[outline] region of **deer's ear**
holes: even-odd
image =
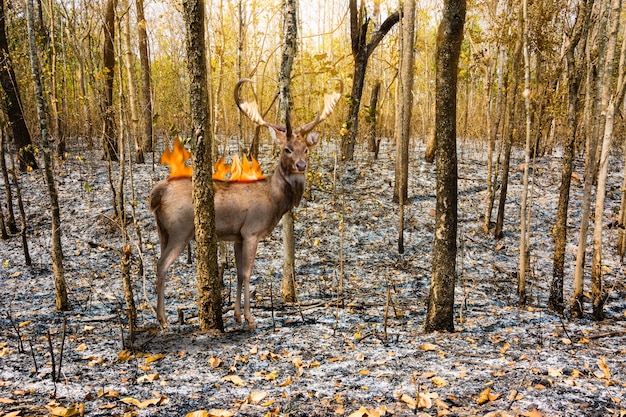
[[[278,130],[271,126],[268,126],[269,130],[271,136],[278,145],[281,145],[285,140],[286,139],[284,133]]]
[[[306,143],[308,147],[311,147],[317,144],[319,140],[320,136],[321,135],[317,132],[311,132],[307,134],[306,139]]]

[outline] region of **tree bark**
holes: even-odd
[[[214,330],[223,331],[223,322],[221,306],[221,283],[218,278],[217,241],[215,222],[214,194],[212,176],[212,145],[213,141],[208,103],[205,34],[205,0],[187,0],[183,3],[186,26],[186,41],[190,87],[193,160],[193,191],[197,273],[198,285],[198,312],[201,331]]]
[[[115,133],[114,108],[113,105],[113,90],[115,71],[115,52],[114,48],[115,26],[115,19],[117,0],[107,0],[105,12],[104,31],[104,45],[103,49],[104,69],[105,86],[104,93],[104,99],[103,144],[105,159],[109,161],[117,161],[119,158],[117,146],[117,139]]]
[[[357,0],[350,0],[349,4],[350,14],[350,20],[352,53],[354,60],[354,69],[353,82],[351,94],[348,100],[348,119],[345,124],[346,132],[342,139],[342,160],[352,160],[357,139],[358,127],[358,118],[368,60],[372,53],[392,27],[399,21],[400,13],[401,12],[397,11],[388,16],[378,29],[374,31],[368,42],[367,37],[370,19],[366,14],[365,6],[363,0],[359,9],[357,9]]]
[[[283,4],[283,45],[280,76],[280,111],[281,117],[287,118],[287,113],[291,105],[290,88],[291,76],[294,58],[297,53],[297,0],[285,0]],[[291,209],[283,217],[283,267],[282,290],[282,299],[286,302],[293,302],[297,300],[295,285],[295,245],[294,216]]]
[[[415,19],[415,0],[407,0],[402,11],[402,31],[400,77],[398,81],[400,101],[397,106],[398,112],[396,131],[396,156],[394,198],[399,204],[399,224],[398,253],[404,253],[404,204],[408,197],[408,168],[410,132],[412,113],[412,103],[414,72],[414,41]]]
[[[5,93],[4,100],[4,106],[9,122],[17,150],[17,157],[20,169],[25,170],[29,167],[36,169],[37,163],[32,145],[31,137],[25,122],[20,100],[20,95],[17,82],[9,52],[9,47],[6,32],[5,1],[0,2],[0,83]]]
[[[60,211],[52,164],[51,151],[48,139],[46,116],[40,67],[35,37],[33,17],[33,7],[32,0],[27,0],[27,20],[28,30],[30,59],[36,99],[38,121],[41,134],[42,146],[46,184],[50,200],[52,224],[51,237],[51,254],[53,273],[55,284],[56,308],[61,311],[67,310],[69,307],[67,296],[67,288],[64,276],[63,257],[61,242],[61,234]]]
[[[564,278],[565,255],[567,239],[568,206],[570,197],[571,178],[573,170],[573,161],[575,154],[575,146],[577,134],[579,102],[578,97],[582,80],[585,48],[589,23],[589,15],[586,1],[581,3],[573,33],[566,41],[565,60],[568,86],[567,127],[566,141],[564,145],[561,175],[561,184],[559,190],[559,200],[554,230],[555,236],[555,247],[553,259],[553,272],[548,303],[548,308],[556,313],[561,314],[564,308],[564,296],[563,292]]]
[[[143,163],[143,153],[152,150],[153,146],[153,134],[152,121],[153,115],[151,79],[151,74],[150,61],[148,49],[148,40],[144,10],[144,4],[143,0],[136,0],[137,26],[139,45],[140,67],[142,84],[141,85],[141,92],[142,136],[140,148],[137,152],[137,159],[139,163]]]
[[[380,147],[380,139],[377,134],[377,124],[378,100],[381,86],[381,82],[377,81],[375,84],[371,94],[370,101],[367,111],[366,121],[368,124],[368,150],[373,153],[373,159],[377,161]]]
[[[466,0],[446,0],[444,4],[443,17],[439,26],[437,39],[436,88],[436,107],[435,118],[437,150],[436,154],[437,192],[436,212],[432,267],[432,273],[425,328],[426,332],[439,331],[454,331],[454,289],[457,275],[456,270],[457,206],[457,165],[456,142],[456,96],[460,50],[462,40],[466,9]]]

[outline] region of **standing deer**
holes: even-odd
[[[235,101],[240,111],[258,125],[268,127],[272,137],[282,149],[273,176],[254,182],[235,182],[213,181],[217,239],[223,241],[233,241],[237,272],[237,287],[234,317],[241,323],[241,300],[242,286],[244,291],[244,316],[250,327],[254,328],[255,324],[250,311],[250,279],[258,245],[275,227],[285,213],[299,204],[305,188],[308,149],[319,141],[319,133],[311,131],[331,114],[340,98],[343,88],[342,82],[339,92],[325,95],[323,109],[313,121],[293,130],[287,112],[286,127],[267,122],[261,117],[256,101],[242,102],[239,95],[242,84],[251,80],[243,79],[237,83],[234,92]],[[194,236],[194,211],[192,197],[192,183],[190,177],[176,177],[161,181],[152,190],[150,196],[150,211],[155,214],[162,253],[157,263],[157,317],[161,326],[167,326],[164,302],[164,288],[169,268]]]

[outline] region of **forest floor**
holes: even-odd
[[[133,166],[136,218],[142,233],[144,276],[133,263],[135,298],[139,314],[136,339],[130,347],[120,274],[121,231],[112,218],[111,194],[106,165],[97,153],[82,152],[57,165],[56,175],[61,205],[65,275],[72,309],[56,312],[50,254],[50,210],[42,171],[21,174],[20,181],[28,223],[27,236],[33,266],[26,266],[19,236],[0,242],[0,325],[0,416],[183,416],[194,411],[207,410],[194,415],[281,416],[410,416],[626,416],[626,288],[624,266],[615,254],[616,229],[609,227],[616,219],[621,197],[622,160],[612,163],[606,203],[603,270],[608,296],[605,321],[591,321],[589,297],[581,321],[555,315],[546,308],[552,270],[553,233],[560,180],[560,158],[557,153],[539,159],[533,169],[531,260],[527,308],[517,308],[518,237],[522,171],[512,169],[504,239],[496,240],[482,232],[486,176],[485,151],[472,145],[459,146],[459,189],[458,280],[456,288],[455,332],[427,334],[423,332],[429,288],[435,205],[435,167],[417,159],[411,163],[409,203],[406,207],[405,254],[397,253],[398,209],[392,201],[394,158],[386,151],[374,162],[364,156],[336,171],[332,146],[324,142],[310,159],[310,196],[296,211],[296,264],[299,304],[286,306],[279,300],[282,263],[282,226],[260,245],[253,275],[253,314],[259,327],[251,331],[233,320],[235,269],[230,252],[224,283],[225,333],[203,334],[197,324],[195,265],[188,265],[184,255],[174,264],[166,288],[166,308],[171,325],[163,332],[155,326],[155,262],[160,252],[155,224],[146,204],[151,186],[167,176],[167,167],[149,164]],[[565,298],[570,299],[584,184],[573,183],[566,260]],[[261,161],[265,173],[273,170],[268,149]],[[129,222],[130,243],[136,256],[138,238]],[[511,166],[517,169],[523,160],[518,152]],[[578,159],[575,172],[582,178],[583,163]],[[178,310],[186,317],[182,325],[178,321]]]

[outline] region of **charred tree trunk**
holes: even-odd
[[[194,223],[195,227],[197,278],[198,282],[198,311],[201,330],[206,331],[213,329],[223,331],[223,322],[221,306],[221,282],[218,278],[217,240],[215,224],[215,213],[212,174],[212,144],[213,140],[208,102],[205,33],[205,0],[187,0],[183,3],[186,26],[186,42],[190,83],[193,160],[193,179]]]
[[[26,125],[20,102],[20,97],[17,80],[15,75],[9,53],[9,46],[6,31],[5,1],[0,2],[0,83],[4,91],[4,107],[8,117],[14,141],[16,146],[20,169],[25,171],[27,167],[37,169],[37,163],[32,145],[31,137]]]
[[[368,150],[373,153],[373,159],[377,161],[379,152],[381,139],[378,137],[377,130],[377,111],[379,94],[381,85],[381,81],[377,81],[375,84],[370,97],[370,103],[367,109],[366,123],[368,124]]]
[[[105,83],[103,109],[104,114],[103,129],[103,140],[104,156],[107,161],[118,161],[119,158],[117,146],[117,139],[115,133],[114,111],[113,100],[113,89],[115,72],[115,52],[114,48],[115,26],[115,12],[117,0],[107,0],[105,12],[104,31],[104,45],[103,50]]]
[[[387,17],[377,30],[375,30],[368,41],[368,31],[370,19],[367,15],[363,0],[359,8],[357,8],[357,0],[350,0],[349,4],[350,14],[351,39],[352,53],[354,60],[354,69],[353,82],[351,94],[348,100],[348,119],[345,123],[345,133],[342,138],[342,160],[352,160],[354,155],[354,149],[357,141],[358,125],[358,118],[368,60],[372,53],[392,27],[399,21],[400,12],[396,11]]]
[[[432,274],[425,327],[425,331],[454,331],[454,290],[456,278],[457,202],[456,117],[458,66],[466,9],[466,0],[445,0],[442,22],[439,26],[437,40],[436,110],[435,117],[437,151],[436,152],[437,192],[436,214],[432,266]]]

